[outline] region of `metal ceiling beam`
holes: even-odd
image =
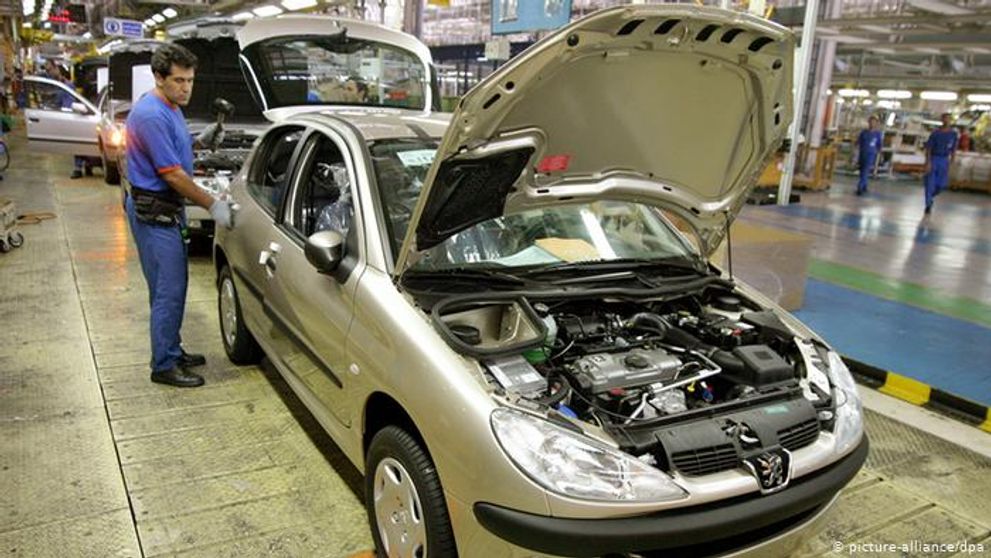
[[[820,21],[816,27],[832,27],[844,29],[861,25],[918,25],[933,24],[942,25],[976,23],[982,23],[991,21],[991,9],[970,14],[950,16],[932,15],[923,15],[876,17],[839,18]]]
[[[833,88],[853,84],[867,87],[888,88],[918,88],[987,90],[991,89],[991,76],[956,76],[936,75],[930,76],[894,73],[857,75],[857,73],[834,73],[832,80]]]

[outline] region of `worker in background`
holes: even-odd
[[[959,138],[957,148],[957,150],[963,152],[967,151],[971,151],[971,136],[968,129],[963,126],[958,127],[959,133]],[[972,131],[973,129],[969,130]]]
[[[951,116],[948,112],[941,115],[942,125],[931,133],[925,144],[925,150],[926,158],[924,170],[925,202],[925,215],[931,214],[934,198],[948,186],[949,180],[949,170],[954,159],[958,140],[957,132],[951,127]]]
[[[127,138],[126,143],[127,173],[130,190],[125,197],[124,204],[150,294],[151,381],[181,387],[195,387],[204,384],[204,379],[188,369],[205,364],[205,356],[185,352],[181,344],[180,332],[183,319],[188,277],[188,268],[185,238],[187,234],[183,197],[209,210],[217,227],[231,227],[233,219],[229,202],[215,198],[193,183],[193,142],[181,108],[190,102],[197,57],[180,45],[166,44],[155,50],[151,62],[156,87],[136,102],[126,121]],[[214,124],[209,126],[197,137],[196,142],[214,148],[222,142],[222,131]]]
[[[867,193],[869,176],[873,174],[877,156],[880,151],[882,143],[882,134],[879,128],[879,121],[878,117],[871,115],[868,120],[868,128],[861,131],[856,142],[858,147],[859,179],[857,187],[856,195],[861,196]]]
[[[69,178],[76,179],[86,176],[93,176],[91,159],[85,156],[79,155],[74,155],[74,168]],[[68,91],[61,89],[59,91],[59,98],[60,108],[64,111],[71,112],[73,104],[76,102],[76,98]],[[61,70],[63,72],[60,79],[64,85],[70,89],[74,89],[73,85],[67,71]]]

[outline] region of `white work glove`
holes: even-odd
[[[231,204],[227,200],[216,199],[210,206],[209,211],[214,220],[216,226],[218,227],[222,226],[228,229],[232,229],[234,225],[234,215],[231,208]]]
[[[200,132],[195,141],[202,146],[211,149],[215,149],[221,145],[225,137],[225,132],[221,125],[215,122],[209,125]]]

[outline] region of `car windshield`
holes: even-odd
[[[398,47],[374,41],[351,38],[342,33],[337,35],[310,37],[278,37],[249,46],[244,53],[256,75],[268,108],[312,104],[350,104],[425,109],[429,75],[427,66],[414,54]]]
[[[651,260],[695,256],[694,250],[675,229],[658,208],[642,204],[622,201],[597,201],[589,203],[554,206],[507,215],[481,222],[451,237],[426,252],[412,268],[422,270],[436,270],[471,267],[521,267],[555,263],[622,260]],[[372,142],[370,149],[394,258],[397,257],[425,178],[439,142],[432,140],[402,139]]]

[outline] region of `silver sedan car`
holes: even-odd
[[[827,343],[777,305],[708,262],[769,156],[778,148],[791,117],[792,34],[777,25],[745,14],[682,4],[607,9],[565,27],[506,64],[468,93],[452,116],[430,113],[428,81],[409,37],[346,23],[334,39],[244,49],[269,107],[304,97],[308,80],[326,79],[315,91],[342,102],[315,110],[291,112],[262,136],[227,192],[239,206],[233,228],[217,231],[215,248],[221,331],[229,359],[251,364],[266,355],[351,461],[365,473],[368,520],[380,555],[405,557],[786,555],[802,543],[867,457],[860,402],[848,368]],[[332,64],[315,71],[313,59],[353,64],[364,85],[335,91]],[[289,61],[295,80],[264,76],[265,60]],[[339,55],[305,56],[315,49],[339,49]]]

